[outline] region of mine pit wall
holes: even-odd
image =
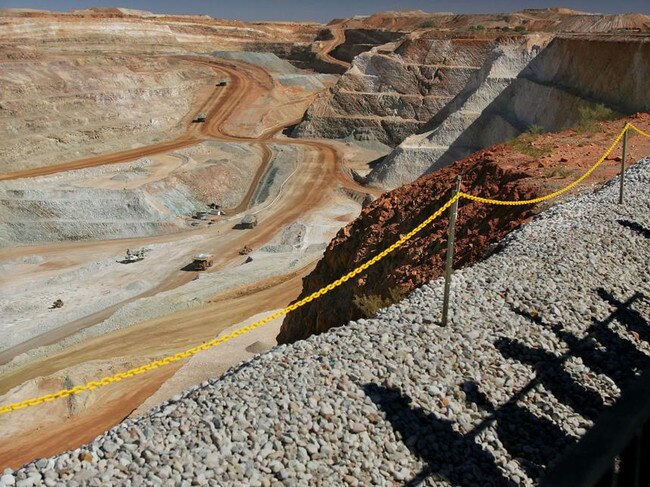
[[[387,30],[363,29],[346,29],[345,34],[346,40],[330,53],[335,58],[351,63],[355,57],[377,46],[398,40],[406,34],[404,32]]]
[[[319,73],[343,75],[347,70],[339,64],[326,61],[319,56],[317,46],[311,43],[261,43],[259,44],[252,44],[245,50],[255,50],[272,52],[278,56],[287,60],[298,68],[312,70]],[[330,55],[335,58],[343,61],[350,62],[358,55],[384,43],[396,40],[403,36],[403,32],[366,29],[350,29],[345,31],[345,42],[332,51]],[[328,28],[320,31],[314,41],[326,41],[331,39],[331,32]]]
[[[596,38],[589,40],[568,37],[554,39],[488,107],[450,147],[461,152],[491,145],[518,134],[532,124],[538,124],[549,130],[559,130],[577,123],[579,107],[602,103],[623,113],[650,111],[648,93],[639,87],[647,86],[650,75],[650,45],[646,39],[620,40]],[[479,153],[387,193],[363,211],[357,220],[339,231],[312,273],[304,279],[300,299],[319,289],[383,250],[442,205],[449,197],[457,174],[463,174],[464,190],[488,198],[518,200],[539,196],[538,189],[525,180],[531,176],[515,168],[504,169],[486,153]],[[278,337],[280,343],[293,342],[362,317],[361,311],[353,302],[354,296],[375,295],[387,298],[392,287],[408,291],[441,274],[444,263],[444,247],[448,221],[444,216],[433,223],[432,227],[394,254],[369,269],[363,277],[354,279],[287,316]],[[512,207],[513,213],[504,207],[461,202],[454,267],[462,266],[482,258],[490,248],[533,214],[535,206]],[[458,145],[459,140],[467,145]]]
[[[621,114],[650,111],[650,39],[642,37],[635,38],[573,37],[556,37],[524,67],[512,83],[506,83],[502,91],[483,107],[475,102],[485,96],[477,91],[474,97],[468,98],[466,105],[445,120],[428,133],[408,139],[392,153],[387,156],[369,176],[369,182],[382,187],[392,188],[410,181],[423,174],[433,172],[478,150],[516,136],[533,124],[541,126],[545,131],[558,131],[578,124],[579,108],[602,104]],[[495,80],[508,81],[497,74]],[[475,113],[474,117],[463,114]]]
[[[60,56],[48,56],[32,54],[32,58],[14,60],[0,57],[3,69],[0,75],[0,138],[5,142],[0,149],[0,172],[10,172],[44,166],[159,141],[182,134],[184,126],[179,119],[191,111],[193,102],[201,89],[212,86],[215,75],[209,68],[179,59],[113,54],[94,57],[84,55]]]
[[[474,146],[482,147],[502,141],[521,132],[533,124],[541,125],[546,131],[558,131],[575,125],[578,121],[578,108],[600,103],[622,114],[650,111],[650,38],[618,39],[565,37],[555,39],[523,70],[515,81],[488,107],[469,132],[478,139]],[[489,124],[501,120],[498,130],[484,130]]]
[[[328,94],[323,95],[309,108],[303,121],[292,132],[293,136],[344,138],[362,133],[371,134],[376,140],[390,146],[395,147],[412,134],[424,131],[431,119],[458,96],[494,56],[493,52],[497,44],[494,40],[469,38],[457,39],[439,39],[427,34],[419,36],[409,36],[401,42],[377,47],[356,57],[351,67]]]
[[[343,67],[336,64],[326,62],[319,58],[314,50],[312,43],[262,42],[252,42],[242,46],[242,50],[253,52],[270,52],[281,58],[286,60],[299,69],[304,69],[326,74],[342,74],[345,70]]]
[[[253,181],[254,175],[262,163],[262,153],[248,144],[208,141],[174,152],[168,158],[177,159],[178,166],[165,175],[155,175],[160,166],[154,161],[145,157],[132,162],[34,178],[0,181],[0,248],[63,241],[97,240],[152,236],[187,229],[194,221],[189,218],[197,211],[205,211],[208,203],[215,203],[225,208],[233,208],[240,204]],[[271,164],[279,167],[278,178],[280,182],[293,168],[293,160],[300,160],[294,149],[280,150],[273,146],[276,156]],[[267,182],[267,196],[258,199],[260,203],[277,194],[276,183]]]
[[[373,170],[368,176],[366,182],[371,185],[391,189],[411,181],[423,174],[432,171],[441,156],[446,153],[449,147],[499,94],[512,82],[548,41],[547,36],[530,36],[521,38],[498,40],[492,44],[489,52],[483,59],[479,69],[474,70],[459,93],[434,116],[420,133],[409,136],[392,153],[387,155]]]
[[[189,187],[175,187],[162,183],[154,183],[146,190],[128,191],[71,187],[58,190],[29,189],[27,184],[21,189],[0,189],[0,248],[47,242],[94,239],[139,237],[177,231],[185,226],[178,217],[191,214],[196,208],[203,208]]]
[[[556,38],[521,75],[523,79],[528,79],[538,84],[550,85],[559,89],[563,88],[583,98],[597,100],[622,113],[633,113],[639,111],[650,112],[650,37],[613,38],[609,41],[606,37],[593,39],[567,36]]]

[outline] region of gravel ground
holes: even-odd
[[[381,311],[375,319],[363,320],[292,345],[278,347],[229,371],[225,376],[196,386],[137,420],[127,421],[82,448],[48,459],[42,459],[3,476],[0,485],[244,485],[383,485],[408,484],[481,486],[498,485],[534,485],[548,464],[583,434],[650,360],[650,244],[650,161],[649,157],[629,171],[626,183],[628,202],[622,207],[616,204],[618,188],[615,181],[598,192],[583,195],[554,207],[506,239],[488,260],[454,274],[451,323],[445,329],[437,325],[441,304],[442,281],[437,280],[419,289],[397,305]]]

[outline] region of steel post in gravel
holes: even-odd
[[[445,275],[444,295],[443,302],[442,318],[441,322],[442,326],[446,326],[448,321],[448,314],[450,291],[451,279],[453,264],[454,245],[455,235],[455,230],[458,207],[458,202],[459,198],[456,198],[450,208],[449,226],[447,250],[446,258]],[[461,184],[461,176],[458,176],[456,180],[456,186],[454,190],[453,196],[460,194]]]
[[[627,144],[629,128],[626,123],[624,130],[622,146],[621,173],[620,171],[620,183],[619,204],[623,204],[624,200],[624,185],[625,165],[627,153]]]

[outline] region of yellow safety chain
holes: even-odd
[[[251,324],[238,329],[232,332],[187,350],[120,373],[68,389],[64,389],[54,393],[5,405],[0,408],[0,415],[25,408],[99,388],[158,368],[192,356],[200,352],[214,347],[239,336],[250,332],[268,323],[297,309],[331,291],[367,269],[397,249],[446,211],[460,196],[456,194],[432,215],[389,247],[342,277],[304,298]]]
[[[631,128],[641,135],[646,136],[644,137],[650,138],[650,133],[646,132],[643,131],[631,123],[627,123],[626,126],[627,128]]]
[[[627,123],[624,128],[600,159],[586,172],[579,178],[560,190],[545,196],[528,200],[512,201],[494,200],[460,192],[451,197],[445,204],[420,224],[383,251],[340,278],[306,297],[294,303],[255,322],[220,337],[211,340],[200,345],[132,369],[67,389],[63,389],[58,392],[0,406],[0,415],[33,406],[89,391],[135,376],[184,359],[250,332],[264,325],[297,309],[331,291],[366,270],[400,247],[441,215],[457,200],[461,197],[488,204],[505,205],[521,205],[538,203],[558,196],[574,187],[586,178],[605,160],[620,141],[626,131],[631,128],[646,137],[650,138],[649,134],[637,128],[632,123]]]

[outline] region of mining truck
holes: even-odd
[[[241,228],[246,229],[252,229],[256,227],[257,223],[257,217],[254,215],[249,214],[249,215],[244,216],[244,218],[242,219],[240,224]]]
[[[193,265],[194,269],[198,271],[202,271],[206,270],[213,265],[212,255],[210,254],[201,253],[195,256],[193,260]]]
[[[227,81],[226,79],[222,79],[217,82],[216,86],[227,86]]]
[[[206,121],[206,115],[204,112],[200,112],[196,117],[194,120],[195,123],[201,123]]]

